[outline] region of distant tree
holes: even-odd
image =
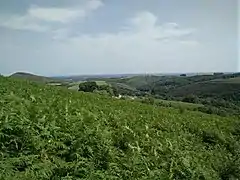
[[[110,95],[112,96],[115,95],[113,89],[113,88],[108,85],[100,85],[102,86],[98,86],[97,89],[100,91],[105,91]]]
[[[117,88],[112,86],[111,89],[112,87],[113,94],[114,96],[118,96],[119,94],[119,92]]]
[[[79,91],[89,92],[93,92],[94,90],[98,89],[97,83],[93,81],[93,83],[91,80],[90,82],[86,82],[79,84]]]
[[[109,96],[109,93],[105,90],[94,90],[93,92],[97,94],[104,95],[105,96]]]
[[[216,72],[212,74],[215,76],[224,75],[224,73],[220,72]]]
[[[154,94],[154,90],[156,86],[157,82],[157,80],[156,76],[154,76],[150,74],[146,74],[145,76],[145,80],[146,84],[149,94]]]
[[[186,77],[188,75],[184,74],[180,74],[181,77]]]
[[[87,82],[86,82],[79,84],[79,89],[78,89],[79,91],[88,92],[94,92],[100,94],[105,94],[105,95],[107,94],[113,96],[117,96],[118,94],[118,93],[117,89],[108,85],[96,85],[98,84],[94,81],[89,81]]]

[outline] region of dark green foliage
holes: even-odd
[[[212,75],[203,75],[189,76],[185,77],[182,73],[182,77],[176,76],[148,76],[148,84],[143,76],[139,76],[120,79],[115,78],[113,82],[127,86],[130,88],[136,88],[136,90],[145,93],[151,91],[153,96],[158,96],[166,100],[178,100],[189,95],[193,95],[202,101],[196,103],[203,103],[203,100],[209,99],[221,102],[223,100],[228,103],[233,104],[231,105],[227,104],[227,108],[233,108],[229,106],[236,105],[240,106],[240,73],[228,74],[219,73],[215,73]],[[208,105],[216,106],[212,104],[208,104]],[[109,80],[110,83],[113,80]]]
[[[15,80],[10,78],[0,77],[0,179],[7,180],[15,179],[20,180],[45,180],[50,179],[54,180],[65,179],[73,180],[82,179],[121,179],[132,180],[139,179],[143,180],[152,179],[180,179],[184,180],[201,179],[239,179],[240,153],[239,119],[235,117],[223,117],[185,110],[181,110],[150,105],[137,102],[118,100],[92,93],[75,92],[59,87],[45,86],[26,81]]]
[[[135,89],[130,87],[130,86],[120,83],[111,83],[113,90],[115,95],[121,94],[122,95],[127,95],[131,96],[138,95],[139,92],[135,90],[137,89]]]
[[[189,95],[185,97],[181,100],[184,102],[193,103],[198,103],[198,100],[196,96],[192,95]]]
[[[153,97],[149,96],[145,97],[141,102],[143,103],[152,105],[155,104],[155,101]]]
[[[95,81],[90,81],[92,82],[84,82],[79,84],[79,91],[88,92],[93,92],[93,91],[98,89],[98,85],[97,84]]]
[[[212,75],[217,76],[223,75],[225,74],[220,72],[216,72]]]
[[[88,92],[93,92],[103,95],[117,96],[118,94],[118,93],[115,87],[112,87],[108,85],[96,85],[98,84],[94,81],[87,81],[89,82],[84,82],[79,84],[79,91]]]
[[[112,96],[117,96],[118,94],[117,90],[115,88],[108,85],[101,85],[97,87],[97,90],[102,91],[104,91],[108,94]]]

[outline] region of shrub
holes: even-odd
[[[193,95],[189,95],[185,97],[181,100],[184,102],[193,103],[197,103],[198,101],[197,97]]]
[[[83,82],[85,83],[81,83],[79,86],[79,91],[89,92],[93,92],[94,90],[98,89],[97,83],[95,82]]]
[[[153,97],[147,96],[149,97],[145,97],[142,101],[142,103],[153,105],[155,104],[155,101]]]

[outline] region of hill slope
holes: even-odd
[[[234,95],[240,97],[240,83],[230,83],[230,81],[226,82],[222,81],[224,82],[218,81],[220,82],[214,81],[216,82],[212,82],[196,83],[192,84],[177,88],[171,91],[171,94],[175,96],[185,96],[189,94],[193,94],[198,96],[201,97],[213,97],[217,98],[226,97],[224,98],[229,99],[233,98]]]
[[[116,100],[96,95],[71,91],[60,88],[41,85],[31,82],[0,77],[0,153],[0,179],[73,179],[174,179],[190,180],[195,179],[221,179],[240,178],[240,159],[239,155],[240,147],[240,124],[237,118],[226,118],[189,111],[181,113],[177,110],[169,108],[160,108],[135,102]]]
[[[24,79],[33,81],[38,82],[46,83],[51,82],[63,82],[63,80],[60,80],[56,78],[55,80],[55,78],[51,78],[43,76],[35,75],[30,73],[22,72],[18,72],[13,74],[9,77]]]

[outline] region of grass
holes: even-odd
[[[177,109],[171,108],[158,107],[130,101],[113,99],[90,93],[75,92],[59,87],[46,86],[26,81],[0,77],[0,179],[6,180],[13,179],[23,180],[30,179],[36,179],[40,180],[51,179],[73,180],[80,179],[158,179],[181,179],[185,180],[200,179],[240,179],[240,160],[239,156],[240,146],[239,119],[235,117],[227,118],[195,112],[187,111],[180,113]]]
[[[179,96],[186,96],[190,94],[194,94],[199,96],[210,97],[224,97],[222,96],[230,97],[234,94],[239,94],[240,92],[240,84],[236,83],[226,83],[212,82],[209,82],[205,83],[198,83],[185,86],[174,89],[170,92],[172,95]]]
[[[240,77],[234,77],[236,78],[222,79],[218,79],[212,81],[214,82],[227,83],[235,83],[239,84],[240,82]]]
[[[108,85],[109,84],[105,82],[107,81],[94,81],[96,82],[98,86],[104,85]]]
[[[157,104],[158,103],[162,104],[166,106],[177,107],[175,108],[181,107],[185,109],[186,109],[190,110],[195,109],[199,107],[203,107],[203,105],[201,104],[188,103],[186,102],[177,101],[161,100],[155,100]]]

